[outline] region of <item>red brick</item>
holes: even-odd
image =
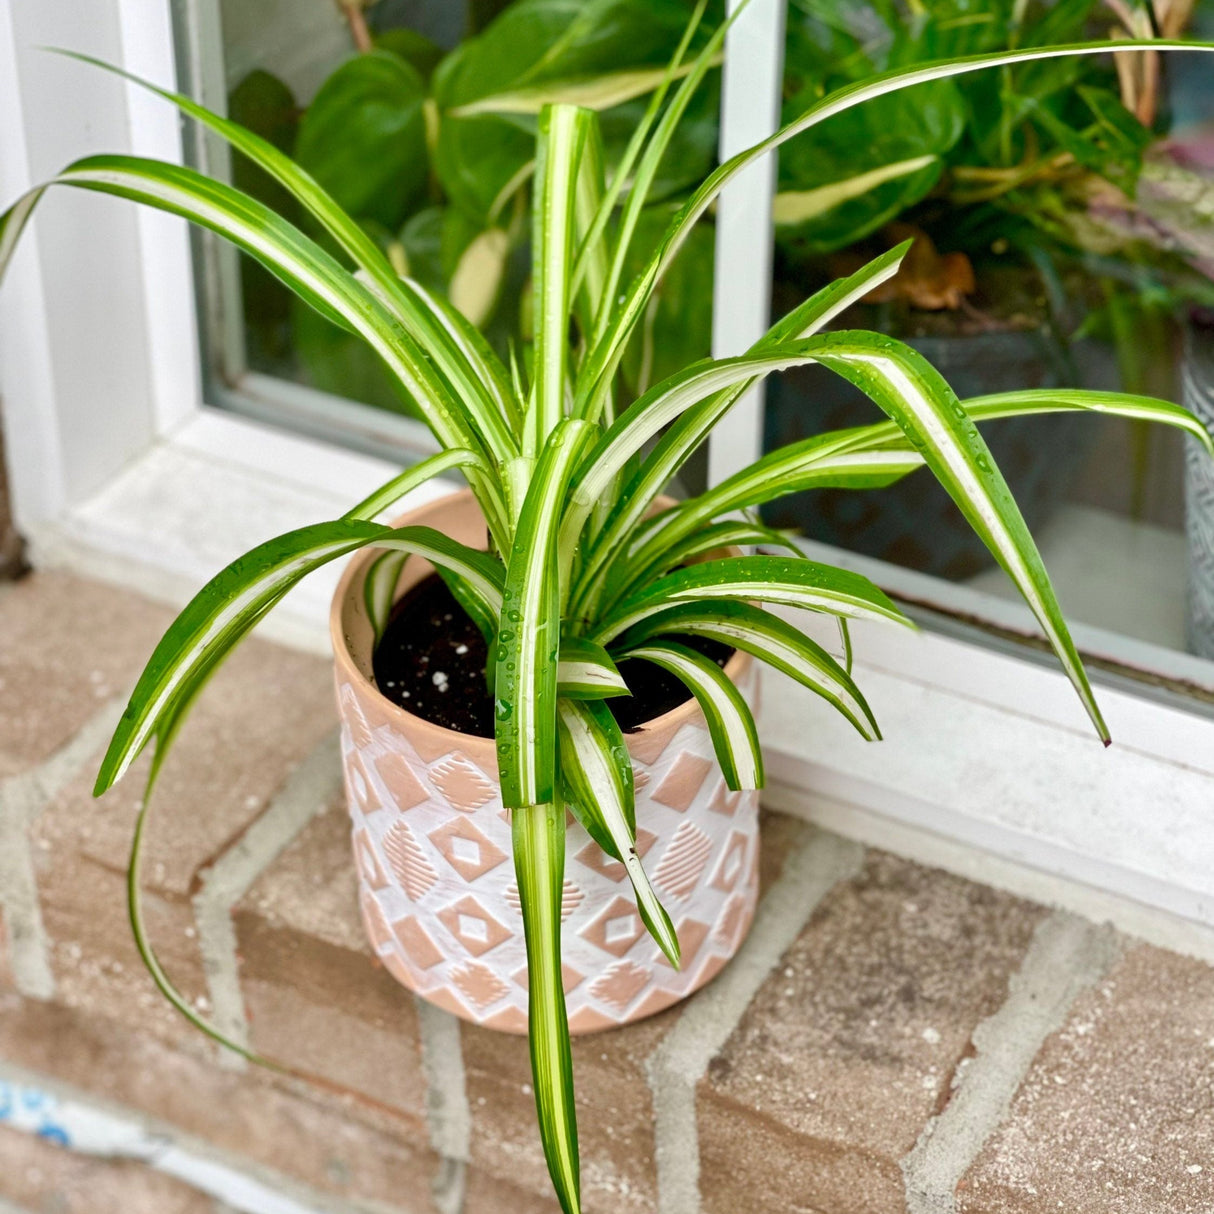
[[[1214,1210],[1214,969],[1194,960],[1142,945],[1131,948],[1103,982],[1078,1000],[1063,1027],[1046,1041],[1013,1101],[1009,1118],[988,1142],[957,1189],[960,1214],[1202,1214]]]
[[[248,642],[217,674],[198,703],[161,775],[143,863],[146,913],[150,935],[171,977],[189,999],[204,997],[206,988],[194,933],[191,899],[200,887],[200,873],[239,838],[334,722],[327,663],[256,640]],[[90,791],[99,756],[41,814],[30,833],[44,925],[53,944],[52,960],[58,996],[72,1006],[104,1008],[106,1013],[172,1036],[194,1031],[160,1000],[134,949],[126,919],[125,873],[135,819],[142,794],[146,758],[106,797],[94,802]]]
[[[704,1209],[714,1214],[819,1209],[835,1214],[905,1214],[900,1162],[947,1097],[952,1074],[969,1050],[972,1029],[1001,1004],[1043,911],[1007,895],[882,854],[874,854],[860,875],[828,896],[762,988],[698,1088],[697,1102]]]
[[[267,1055],[300,1065],[341,1085],[420,1118],[425,1114],[425,1081],[421,1061],[419,1031],[414,998],[382,968],[365,941],[357,907],[356,882],[350,850],[348,817],[343,805],[334,805],[312,822],[248,892],[235,913],[242,987],[254,1047]]]
[[[33,573],[4,590],[0,602],[0,777],[33,768],[65,744],[106,701],[130,687],[173,616],[171,610],[108,585],[87,581],[62,571]]]
[[[653,1052],[678,1021],[682,1010],[679,1006],[624,1028],[573,1039],[573,1053],[585,1206],[624,1211],[651,1211],[656,1204],[656,1172],[654,1158],[654,1109],[645,1066]],[[539,1140],[526,1039],[463,1025],[463,1051],[473,1123],[472,1166],[489,1177],[502,1178],[546,1199],[552,1191]],[[763,815],[760,885],[761,896],[780,875],[784,861],[806,835],[804,824],[784,815]]]
[[[119,1105],[148,1114],[233,1154],[345,1199],[396,1207],[420,1194],[428,1195],[436,1164],[422,1122],[343,1093],[253,1067],[241,1073],[219,1066],[213,1049],[196,1033],[189,1048],[174,1048],[133,1026],[117,1023],[96,1012],[83,1013],[54,1004],[29,1002],[0,996],[0,1057]],[[428,1207],[417,1201],[419,1213]]]
[[[111,1160],[78,1154],[45,1140],[12,1129],[0,1128],[0,1196],[33,1212],[52,1214],[216,1214],[214,1199],[181,1182],[136,1162]]]

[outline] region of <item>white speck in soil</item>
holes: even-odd
[[[448,684],[448,677],[446,673],[441,671],[435,671],[432,676],[432,682],[436,687],[443,688]]]
[[[403,690],[400,694],[402,699],[407,699],[411,698],[411,693],[407,690]]]
[[[462,656],[468,652],[468,646],[461,643],[455,647],[454,653]]]

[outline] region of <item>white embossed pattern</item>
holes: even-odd
[[[460,749],[459,734],[443,754],[428,735],[426,756],[374,705],[378,692],[346,682],[338,686],[344,764],[364,918],[373,949],[390,973],[421,996],[471,1022],[522,1033],[527,1025],[526,958],[511,851],[509,816],[502,808],[495,771],[485,771]],[[574,1034],[612,1027],[655,1013],[713,978],[738,948],[752,920],[757,893],[758,793],[729,793],[720,774],[703,717],[696,713],[669,737],[642,734],[628,737],[637,775],[638,848],[680,935],[683,969],[674,971],[643,928],[621,865],[607,857],[573,819],[569,819],[561,936],[570,1027]],[[743,677],[741,690],[752,702],[756,673],[752,665]]]

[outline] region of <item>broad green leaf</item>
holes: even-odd
[[[474,326],[481,327],[487,323],[496,307],[505,276],[506,262],[510,252],[510,238],[504,230],[491,227],[476,236],[464,251],[457,265],[449,286],[449,298],[452,305]]]
[[[565,637],[560,642],[558,666],[558,690],[560,696],[573,700],[595,700],[632,694],[607,650],[585,638]]]
[[[574,814],[604,851],[623,864],[634,889],[638,911],[648,931],[677,970],[680,960],[680,946],[675,928],[645,873],[636,848],[633,777],[631,761],[620,728],[605,705],[595,702],[581,703],[562,698],[559,704],[558,722],[561,769]]]
[[[523,499],[508,563],[496,657],[495,694],[496,740],[503,801],[508,808],[539,805],[554,800],[556,756],[556,711],[558,656],[560,640],[560,591],[557,555],[557,534],[561,507],[572,471],[593,438],[595,427],[574,418],[560,421],[545,444]]]
[[[891,621],[909,625],[909,621],[877,587],[861,575],[799,557],[763,556],[724,557],[679,569],[642,588],[616,607],[590,634],[592,640],[605,645],[643,619],[678,603],[741,599],[751,599],[855,618]]]
[[[764,777],[762,755],[757,728],[750,710],[740,692],[718,664],[693,649],[674,641],[652,641],[629,650],[626,656],[652,662],[678,677],[694,695],[707,721],[715,752],[730,790],[757,789],[763,787]]]
[[[632,628],[619,645],[622,652],[659,636],[675,637],[686,634],[706,637],[744,651],[778,669],[827,700],[869,741],[881,737],[868,705],[850,676],[823,648],[778,617],[744,602],[724,600],[710,603],[687,603],[647,617]]]
[[[374,220],[396,230],[426,192],[429,171],[422,106],[427,92],[423,79],[411,65],[390,52],[374,51],[353,56],[328,76],[303,114],[295,147],[295,159],[348,214],[358,219]]]
[[[541,1140],[554,1188],[565,1214],[580,1213],[578,1145],[569,1032],[563,987],[560,937],[565,848],[565,806],[549,803],[515,807],[511,813],[514,863],[521,904],[528,966],[529,1038],[535,1100]]]
[[[611,108],[652,92],[667,79],[667,68],[653,68],[611,72],[580,80],[556,80],[540,85],[482,98],[453,108],[450,112],[453,117],[465,117],[481,114],[519,114],[538,115],[546,104],[567,104],[598,111]],[[684,76],[692,69],[692,65],[684,65],[674,70],[675,79]],[[715,56],[712,66],[720,66],[722,56]]]

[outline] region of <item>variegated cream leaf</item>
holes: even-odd
[[[637,850],[633,804],[633,772],[624,739],[608,708],[597,702],[580,703],[562,698],[558,711],[561,769],[570,797],[571,809],[606,853],[623,863],[634,890],[638,911],[649,932],[676,970],[680,960],[680,946],[675,928],[643,869]]]
[[[730,678],[717,663],[685,645],[672,641],[654,640],[626,651],[628,657],[650,661],[678,677],[694,695],[707,721],[715,752],[730,790],[757,789],[763,786],[764,777],[762,755],[756,724],[743,696]]]
[[[607,650],[585,638],[567,637],[561,639],[558,662],[558,692],[560,696],[576,700],[593,700],[631,695],[630,691]]]
[[[937,162],[938,156],[927,154],[892,163],[809,190],[777,192],[773,201],[773,220],[776,226],[793,226],[805,223],[890,181],[911,175]]]
[[[654,637],[688,634],[705,637],[744,651],[778,669],[827,700],[868,740],[880,739],[880,733],[868,705],[850,676],[823,648],[778,617],[745,602],[724,600],[710,603],[695,602],[671,607],[638,622],[621,641],[621,649],[628,650]]]
[[[668,68],[654,68],[609,72],[599,76],[576,80],[555,81],[542,85],[489,96],[453,108],[447,112],[456,118],[487,114],[538,115],[546,105],[566,104],[596,111],[609,109],[652,92],[667,78]],[[687,74],[692,65],[683,65],[672,74],[677,78]],[[719,66],[723,57],[714,57],[713,66]]]
[[[895,622],[909,626],[909,622],[883,592],[861,575],[803,558],[763,555],[732,557],[698,563],[675,571],[642,588],[616,607],[590,635],[604,645],[642,620],[677,603],[751,599],[860,619]]]

